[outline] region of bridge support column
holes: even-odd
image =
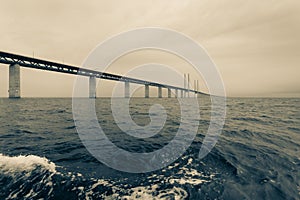
[[[187,88],[188,89],[187,94],[188,99],[190,96],[190,75],[188,74]]]
[[[89,79],[89,98],[96,98],[96,77],[92,76],[90,76]]]
[[[149,98],[149,85],[145,85],[145,98]]]
[[[168,98],[171,98],[171,89],[170,88],[166,89],[168,90]]]
[[[178,89],[175,89],[175,98],[179,97],[178,96]]]
[[[158,87],[158,98],[162,98],[162,87]]]
[[[17,64],[13,64],[9,66],[9,98],[20,98],[20,66]]]
[[[124,93],[125,98],[129,98],[130,96],[130,86],[128,81],[125,81],[125,95]]]
[[[183,94],[183,90],[180,90],[181,96],[182,99],[184,96]]]

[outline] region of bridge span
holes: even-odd
[[[181,93],[181,98],[189,96],[189,93],[201,94],[206,95],[205,93],[198,91],[198,83],[196,87],[196,83],[194,89],[189,89],[189,75],[188,80],[184,74],[184,88],[180,87],[153,82],[147,80],[143,80],[124,76],[120,75],[92,70],[64,64],[25,56],[11,53],[5,52],[0,51],[0,63],[9,65],[9,98],[21,98],[20,85],[20,67],[23,67],[56,72],[77,75],[85,76],[89,77],[89,98],[96,98],[96,78],[124,82],[125,84],[124,94],[125,98],[129,98],[129,83],[139,84],[145,86],[145,98],[149,98],[149,88],[150,86],[158,88],[158,98],[162,98],[162,88],[166,88],[168,92],[168,98],[172,97],[171,96],[171,90],[174,90],[175,97],[179,97],[178,95],[178,91],[182,92]]]

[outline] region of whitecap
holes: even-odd
[[[29,172],[33,170],[39,166],[40,167],[54,173],[56,172],[56,167],[54,163],[49,161],[47,158],[33,155],[27,155],[11,156],[13,157],[2,155],[4,154],[0,154],[0,170],[5,173],[5,172],[9,173],[20,172],[24,171]]]

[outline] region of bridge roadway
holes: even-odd
[[[5,64],[9,64],[10,66],[17,65],[24,67],[42,70],[64,73],[68,74],[79,75],[98,78],[103,79],[139,84],[147,86],[152,86],[160,88],[165,88],[184,91],[185,92],[190,92],[198,94],[202,94],[206,95],[206,94],[198,91],[174,86],[150,81],[133,78],[128,77],[105,72],[101,72],[93,70],[81,68],[74,66],[59,63],[25,56],[6,52],[0,51],[0,63]]]

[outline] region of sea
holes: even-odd
[[[199,151],[210,122],[211,110],[210,97],[199,97],[200,118],[198,130],[192,143],[181,156],[169,165],[157,170],[143,173],[130,173],[114,169],[95,158],[85,147],[78,134],[73,118],[71,98],[42,98],[0,99],[0,199],[128,199],[254,199],[300,199],[300,98],[227,98],[226,117],[225,124],[215,146],[206,157],[199,159]],[[110,98],[96,98],[95,108],[98,120],[106,135],[115,145],[127,151],[139,153],[155,151],[162,148],[172,140],[180,125],[180,106],[176,98],[130,98],[130,111],[131,119],[141,126],[150,124],[149,109],[153,104],[159,104],[166,109],[167,118],[163,128],[159,132],[159,137],[154,136],[149,140],[141,138],[128,137],[117,125],[112,114]],[[114,162],[118,162],[117,158],[113,158]]]

